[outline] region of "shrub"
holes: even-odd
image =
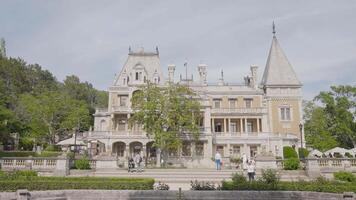
[[[208,182],[200,181],[195,180],[194,183],[192,180],[191,183],[191,190],[216,190],[221,188],[219,187],[215,187],[215,184],[213,183]]]
[[[284,146],[283,149],[283,155],[284,159],[293,158],[298,158],[298,155],[297,152],[294,150],[295,149],[289,146]]]
[[[298,148],[299,159],[300,158],[307,158],[309,154],[309,151],[305,148]]]
[[[36,171],[30,170],[20,170],[15,172],[15,176],[31,177],[35,177],[39,175],[38,174]]]
[[[300,162],[299,159],[295,158],[288,158],[290,159],[286,159],[284,162],[284,169],[287,170],[297,170],[299,167]]]
[[[169,186],[167,184],[160,182],[158,182],[158,183],[154,185],[154,190],[169,190]]]
[[[270,169],[265,169],[267,170],[262,170],[262,176],[260,180],[262,183],[272,186],[273,188],[276,187],[279,182],[279,177],[276,170]]]
[[[339,172],[334,172],[334,178],[337,180],[348,182],[354,182],[356,181],[356,177],[350,172],[341,171]]]
[[[246,177],[242,174],[238,173],[234,173],[232,177],[232,181],[234,185],[243,184],[245,184],[247,181]]]
[[[353,155],[348,152],[346,152],[345,155],[347,158],[353,158]]]
[[[48,151],[44,151],[39,154],[36,154],[35,157],[57,157],[62,153],[60,152]]]
[[[76,159],[74,164],[76,169],[84,170],[89,169],[90,169],[90,164],[89,160],[85,157],[82,158],[78,160],[77,161]]]
[[[0,191],[15,191],[19,189],[38,190],[53,190],[76,189],[88,189],[117,190],[153,190],[154,179],[148,178],[117,178],[95,177],[29,177],[26,179],[21,178],[13,179],[8,179],[4,178],[0,179]]]
[[[43,150],[46,151],[57,151],[55,152],[61,151],[61,147],[57,145],[49,145]]]

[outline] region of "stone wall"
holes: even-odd
[[[59,200],[64,200],[68,199],[75,200],[80,200],[84,199],[89,200],[100,199],[104,200],[106,199],[129,200],[139,199],[171,200],[183,199],[186,200],[196,200],[200,199],[209,200],[263,200],[269,199],[278,200],[291,200],[289,199],[298,200],[329,200],[350,199],[354,199],[355,193],[334,194],[330,193],[306,192],[301,192],[297,191],[293,192],[285,191],[185,191],[181,192],[175,191],[130,191],[120,190],[122,191],[114,190],[73,190],[51,191],[35,191],[29,192],[25,190],[21,190],[13,193],[0,193],[0,200],[7,200],[14,199],[21,200],[25,200],[29,199],[33,200],[40,199],[45,199],[49,200],[54,199]]]

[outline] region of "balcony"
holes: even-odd
[[[114,112],[125,113],[129,113],[133,110],[127,106],[112,106],[113,113]]]
[[[267,113],[267,109],[263,107],[254,107],[250,108],[212,108],[211,111],[212,114],[262,114]]]

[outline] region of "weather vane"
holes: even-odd
[[[275,37],[276,32],[275,28],[275,24],[273,20],[273,27],[272,25],[273,29],[273,32],[272,32]]]

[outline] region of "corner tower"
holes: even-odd
[[[275,34],[275,26],[273,22],[273,35],[272,42],[262,80],[261,85],[264,91],[265,97],[267,104],[269,116],[269,128],[271,133],[287,136],[295,136],[299,142],[295,145],[300,147],[300,140],[303,136],[300,130],[300,125],[302,122],[302,96],[301,91],[302,85],[281,47]],[[301,140],[305,141],[304,138]]]

